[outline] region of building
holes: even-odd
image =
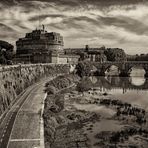
[[[66,55],[64,52],[63,48],[64,44],[63,37],[58,33],[53,32],[49,32],[45,31],[44,26],[43,24],[43,29],[39,29],[34,30],[30,33],[26,33],[25,37],[24,38],[20,38],[17,42],[16,40],[16,48],[17,48],[16,52],[16,56],[15,61],[18,63],[69,63],[73,64],[77,63],[80,57],[79,55]]]
[[[52,32],[48,33],[48,32],[44,30],[44,25],[42,29],[37,30],[39,29],[34,30],[30,33],[26,33],[25,37],[24,38],[20,38],[17,42],[16,40],[16,60],[17,62],[32,63],[51,63],[52,61],[52,54],[58,54],[56,55],[63,54],[64,54],[63,47],[64,46],[63,37],[58,33]]]
[[[16,41],[16,54],[15,61],[18,63],[69,63],[74,64],[78,62],[80,60],[87,60],[97,62],[102,62],[107,60],[107,59],[104,53],[105,49],[105,47],[97,48],[89,48],[89,46],[87,44],[85,48],[79,48],[63,49],[64,43],[63,38],[59,33],[53,32],[47,32],[45,29],[44,25],[43,24],[43,28],[34,30],[32,32],[28,33],[26,33],[25,37],[21,38]]]
[[[78,55],[68,55],[64,54],[58,55],[58,56],[53,54],[52,57],[52,63],[65,63],[74,64],[78,63],[78,62],[80,58],[80,56]]]
[[[100,62],[107,61],[107,58],[104,53],[105,49],[105,48],[104,46],[99,48],[91,48],[87,45],[86,44],[85,48],[72,48],[64,49],[65,54],[68,55],[78,55],[80,56],[80,60],[83,60],[81,61],[86,60],[96,62]]]

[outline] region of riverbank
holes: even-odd
[[[126,148],[133,147],[142,147],[146,148],[148,143],[148,126],[147,121],[148,117],[147,113],[143,108],[134,106],[133,104],[122,101],[114,98],[114,96],[100,91],[96,89],[91,90],[91,82],[86,79],[80,80],[80,78],[76,76],[69,75],[62,77],[50,82],[46,85],[46,90],[48,95],[45,101],[44,116],[45,143],[45,148],[72,148],[70,147],[79,148],[98,148],[96,147],[105,148],[109,148],[122,147]],[[72,85],[71,89],[68,88]],[[62,89],[62,92],[59,90]]]

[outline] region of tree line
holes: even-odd
[[[9,43],[5,41],[0,40],[0,64],[12,64],[12,59],[14,55],[14,49],[13,51],[14,47],[14,46]]]

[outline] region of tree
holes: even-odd
[[[83,77],[84,76],[89,76],[90,75],[92,70],[93,70],[93,67],[89,61],[81,61],[77,64],[76,68],[77,72],[76,72],[79,76]]]
[[[123,49],[115,48],[107,48],[104,53],[105,53],[106,56],[108,61],[113,61],[111,62],[118,61],[126,61],[127,59],[126,60],[126,55]]]
[[[5,57],[1,52],[0,54],[0,64],[7,64],[7,61]]]
[[[86,78],[82,78],[82,79],[77,85],[77,87],[76,87],[79,92],[83,92],[82,93],[91,89],[93,85],[90,79],[88,78],[90,77],[84,77]]]
[[[14,52],[13,54],[13,50],[14,46],[5,41],[0,40],[0,64],[7,64],[12,63],[10,61],[12,60],[13,56]]]

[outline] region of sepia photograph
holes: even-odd
[[[0,0],[0,148],[148,148],[148,0]]]

